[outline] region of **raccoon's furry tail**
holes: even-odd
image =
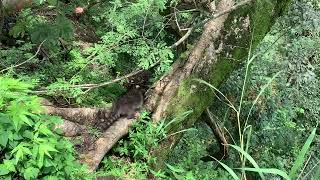
[[[106,116],[105,114],[105,117],[100,119],[97,125],[98,128],[102,130],[105,130],[109,128],[116,120],[120,118],[120,115],[116,114],[114,115]]]

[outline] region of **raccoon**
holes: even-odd
[[[143,104],[144,98],[144,94],[143,90],[138,87],[130,89],[127,93],[126,93],[119,98],[113,105],[110,114],[105,114],[105,118],[101,119],[98,126],[101,130],[105,130],[109,128],[115,121],[121,117],[124,117],[130,119],[135,118],[136,113],[139,111]]]

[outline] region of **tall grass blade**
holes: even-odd
[[[270,86],[270,85],[274,80],[275,78],[279,76],[279,74],[283,71],[280,71],[278,72],[270,79],[269,80],[267,83],[268,84],[265,84],[259,92],[259,94],[258,94],[253,102],[253,103],[250,109],[246,119],[245,124],[244,126],[246,127],[248,121],[250,116],[251,116],[251,115],[253,108],[257,103],[261,95],[265,92],[266,88]]]
[[[197,131],[197,129],[195,128],[186,128],[188,129],[184,129],[173,133],[168,135],[168,136],[164,138],[164,139],[177,134],[189,131]]]
[[[283,171],[278,169],[272,168],[258,168],[260,169],[252,168],[237,168],[239,169],[247,171],[262,173],[266,173],[279,175],[280,176],[287,180],[291,180],[291,178],[286,174],[287,173]]]
[[[252,126],[250,125],[246,127],[245,126],[243,133],[244,134],[248,128],[249,130],[247,135],[246,148],[245,152],[248,152],[249,151],[250,143],[252,132]],[[246,160],[245,158],[242,165],[243,168],[245,166]]]
[[[226,103],[229,107],[233,109],[237,114],[238,112],[238,111],[229,99],[218,89],[209,83],[203,80],[199,79],[194,79],[194,81],[199,81],[197,82],[202,83],[208,86],[212,89],[219,93],[228,103]]]
[[[223,165],[223,169],[224,167],[232,177],[236,180],[240,180],[240,179],[236,174],[230,167],[216,159],[217,158],[211,157],[214,158],[222,167]]]
[[[184,112],[173,119],[168,123],[165,125],[164,129],[165,129],[170,126],[170,125],[174,123],[178,123],[182,121],[189,115],[193,112],[193,110],[189,110],[189,111]]]
[[[298,171],[302,166],[304,163],[304,158],[309,149],[312,142],[315,137],[316,133],[316,128],[314,128],[312,132],[309,136],[307,140],[303,146],[303,147],[299,153],[297,159],[296,159],[292,168],[289,174],[289,178],[290,176],[294,180],[297,175]]]
[[[255,172],[258,172],[262,180],[266,179],[265,178],[262,172],[259,171],[260,168],[254,159],[246,152],[238,146],[233,145],[229,145],[244,155],[247,160],[256,168],[253,168],[258,170]]]

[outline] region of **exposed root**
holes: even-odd
[[[61,132],[63,136],[68,137],[72,137],[81,135],[84,131],[86,129],[84,125],[80,125],[76,123],[66,120],[64,120],[64,122],[62,124],[56,125],[54,129],[57,130],[59,129]]]
[[[87,165],[91,171],[95,171],[98,166],[100,162],[107,153],[117,142],[119,140],[128,133],[130,125],[135,121],[123,118],[118,119],[115,123],[102,133],[101,137],[97,139],[91,137],[91,136],[88,132],[88,127],[84,125],[92,125],[96,123],[101,117],[105,117],[110,111],[109,109],[89,108],[61,108],[55,107],[47,100],[43,99],[41,102],[44,106],[44,113],[59,116],[65,119],[63,123],[55,127],[55,129],[61,129],[63,135],[68,137],[80,135],[82,134],[83,138],[82,146],[77,149],[81,151],[80,158],[80,162]]]

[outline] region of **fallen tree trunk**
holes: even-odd
[[[180,60],[175,63],[171,72],[155,84],[155,88],[149,94],[150,98],[147,103],[147,107],[153,114],[153,119],[156,123],[162,119],[169,121],[180,114],[193,109],[193,113],[183,121],[172,123],[168,130],[169,134],[191,127],[198,118],[213,101],[214,93],[206,86],[193,80],[196,78],[202,79],[216,87],[226,80],[232,72],[240,67],[240,64],[246,60],[250,46],[253,51],[269,30],[274,23],[276,18],[280,16],[288,7],[292,0],[277,1],[272,3],[267,1],[258,1],[248,5],[235,8],[233,0],[221,0],[217,7],[217,13],[222,12],[229,12],[219,17],[211,19],[206,23],[202,34],[191,53],[189,55],[187,60]],[[155,166],[156,170],[162,168],[174,144],[178,142],[181,137],[181,132],[172,136],[161,143],[160,147],[153,151],[154,155],[158,157]],[[230,13],[229,9],[237,9]]]

